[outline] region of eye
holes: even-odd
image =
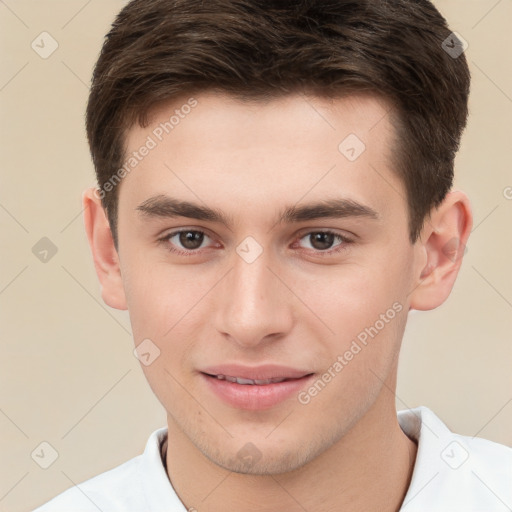
[[[347,237],[329,230],[324,230],[322,231],[311,231],[300,238],[300,240],[305,240],[309,241],[310,249],[319,254],[326,253],[326,255],[339,252],[347,248],[347,245],[351,244],[354,241]],[[336,239],[340,242],[333,250],[331,248]]]
[[[199,253],[205,240],[210,238],[206,233],[200,230],[186,229],[180,229],[167,234],[157,241],[163,243],[168,251],[179,255],[188,256],[193,256]],[[305,240],[309,241],[309,247],[305,247],[316,255],[326,256],[343,251],[350,244],[354,241],[341,234],[328,230],[321,230],[319,231],[311,231],[303,235],[299,240]],[[340,242],[332,248],[333,244],[337,240]]]
[[[183,230],[174,231],[157,240],[167,245],[167,249],[171,252],[186,256],[198,253],[205,238],[210,239],[203,231],[187,229],[181,229]]]

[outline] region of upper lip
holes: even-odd
[[[285,366],[271,364],[256,366],[244,366],[236,364],[224,364],[222,365],[207,367],[200,371],[213,376],[221,375],[239,378],[255,380],[280,379],[297,379],[313,373],[306,370],[297,369]]]

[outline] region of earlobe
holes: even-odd
[[[99,198],[95,192],[96,187],[86,189],[83,193],[82,198],[84,225],[91,250],[97,275],[100,282],[102,298],[107,305],[116,309],[127,310],[127,306],[120,266],[119,257],[113,241],[112,235],[108,220]]]
[[[469,200],[465,194],[459,191],[451,191],[446,197],[442,204],[432,212],[429,220],[425,224],[419,243],[421,252],[426,254],[426,262],[418,272],[417,281],[411,295],[411,301],[410,308],[418,310],[431,310],[441,305],[448,297],[453,287],[460,268],[472,225],[472,215]]]

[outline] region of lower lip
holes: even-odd
[[[222,380],[202,373],[201,375],[213,392],[224,401],[236,408],[248,410],[259,410],[268,409],[282,402],[293,395],[297,395],[307,384],[312,379],[313,375],[306,376],[299,379],[293,379],[277,383],[273,383],[265,385],[247,385],[235,383],[226,380]]]

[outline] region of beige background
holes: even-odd
[[[165,424],[165,413],[149,388],[135,359],[128,315],[103,305],[81,218],[81,191],[95,182],[84,131],[84,111],[92,68],[112,18],[125,2],[72,0],[0,0],[0,33],[3,63],[0,68],[1,148],[0,224],[1,228],[0,303],[2,335],[0,366],[0,511],[28,511],[67,488],[140,454],[151,431]],[[396,408],[429,406],[457,433],[485,438],[512,446],[512,227],[511,123],[512,119],[511,0],[438,0],[436,4],[452,25],[469,43],[467,53],[473,76],[470,121],[457,162],[457,187],[466,191],[472,201],[475,224],[461,272],[450,299],[436,311],[411,313],[401,356]],[[42,31],[48,31],[60,46],[48,59],[42,59],[30,46]],[[30,456],[43,440],[51,444],[59,454],[57,460],[45,471]],[[59,250],[46,264],[37,259],[31,249],[43,237],[48,237]]]

